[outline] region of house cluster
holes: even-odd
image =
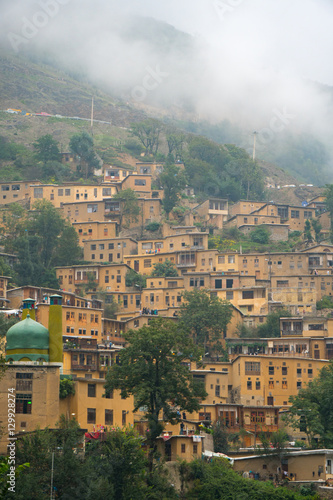
[[[0,401],[7,400],[8,386],[16,389],[16,434],[33,431],[37,426],[54,428],[61,414],[75,417],[90,439],[116,426],[135,425],[144,436],[148,426],[139,413],[134,415],[132,398],[124,400],[117,391],[104,395],[105,376],[110,366],[119,362],[119,353],[125,345],[124,332],[150,323],[156,315],[177,321],[185,290],[204,289],[233,305],[233,315],[223,339],[229,355],[229,362],[206,353],[201,367],[190,365],[194,377],[204,385],[208,395],[198,412],[191,414],[182,413],[179,424],[168,425],[160,439],[160,452],[169,460],[194,458],[210,450],[202,429],[221,418],[230,433],[241,432],[242,447],[256,446],[261,431],[274,432],[283,424],[280,417],[290,406],[289,399],[317,375],[333,356],[333,316],[318,314],[316,302],[333,293],[333,245],[321,243],[295,252],[246,253],[209,249],[208,228],[220,229],[235,226],[246,234],[260,225],[267,227],[274,241],[286,240],[291,231],[304,231],[305,221],[320,217],[323,233],[329,231],[330,225],[322,196],[310,201],[305,207],[263,202],[241,201],[230,206],[227,200],[212,198],[198,205],[190,202],[181,219],[175,216],[169,223],[162,222],[163,190],[152,189],[152,181],[163,166],[139,162],[135,171],[110,167],[105,168],[103,182],[98,185],[45,185],[38,182],[0,182],[0,205],[20,202],[31,208],[36,199],[49,199],[73,224],[84,252],[84,264],[56,268],[60,291],[30,286],[8,289],[8,276],[0,277],[0,298],[6,314],[17,314],[23,307],[22,320],[7,333],[6,358],[9,365],[1,382]],[[130,222],[129,228],[157,221],[161,227],[157,237],[139,239],[121,230],[122,200],[112,200],[115,194],[129,187],[137,192],[141,209],[140,222]],[[281,318],[279,337],[245,338],[239,336],[240,326],[255,327],[265,323],[268,312],[287,308],[292,317]],[[179,275],[171,277],[150,276],[155,265],[167,262],[173,263]],[[75,393],[63,399],[59,398],[59,384],[67,377],[74,381]],[[146,277],[146,285],[129,286],[126,277],[130,270]],[[117,304],[117,311],[112,319],[105,317],[103,306]],[[287,429],[293,440],[307,440],[304,432]],[[62,340],[53,348],[54,324],[58,325]],[[7,417],[7,406],[0,403],[0,422],[3,426]],[[5,432],[0,443],[0,453],[5,451],[7,437]],[[92,286],[82,298],[83,287],[92,282]],[[331,458],[327,458],[325,473],[329,475]]]

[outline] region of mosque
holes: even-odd
[[[62,314],[62,296],[54,294],[50,298],[49,321],[48,329],[35,320],[35,302],[32,298],[24,301],[22,316],[22,320],[9,329],[6,336],[6,369],[0,383],[0,425],[5,429],[0,441],[0,454],[6,454],[8,440],[8,406],[7,401],[15,402],[15,434],[32,431],[38,427],[43,428],[47,427],[54,428],[59,418],[60,411],[59,386],[63,363]]]

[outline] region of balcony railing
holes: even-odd
[[[95,364],[84,365],[80,364],[77,365],[72,363],[71,368],[72,370],[87,371],[96,371],[97,369],[97,365]]]
[[[303,334],[303,330],[297,330],[287,329],[283,329],[281,330],[282,336],[302,336]]]

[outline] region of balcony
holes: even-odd
[[[97,369],[97,365],[95,364],[84,365],[78,364],[73,364],[72,362],[71,368],[72,370],[77,371],[96,371]]]
[[[286,329],[282,329],[281,332],[282,336],[302,336],[303,334],[303,330],[297,329],[298,330],[294,330],[290,328],[284,328]]]

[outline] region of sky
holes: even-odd
[[[330,61],[333,50],[333,2],[329,0],[176,0],[163,1],[157,0],[31,0],[0,0],[0,43],[10,50],[22,55],[37,52],[57,61],[62,68],[78,71],[99,85],[112,91],[135,104],[150,103],[169,109],[185,109],[198,118],[217,122],[226,119],[252,130],[262,131],[262,139],[285,129],[304,130],[331,141],[332,108],[331,95],[321,85],[333,85],[333,66]],[[162,47],[163,33],[158,30],[149,41],[142,35],[133,37],[133,33],[140,24],[139,19],[132,16],[146,17],[169,23],[177,29],[191,36],[191,47],[174,46]]]

